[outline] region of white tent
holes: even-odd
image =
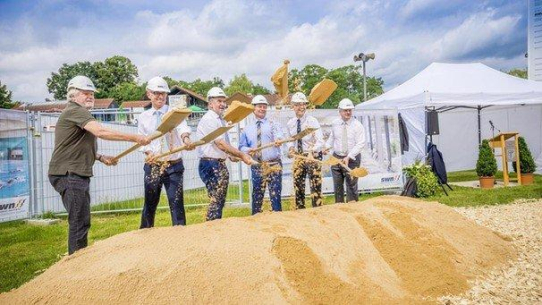
[[[486,139],[499,132],[518,132],[525,138],[534,157],[542,166],[542,83],[518,78],[488,67],[480,63],[458,64],[433,63],[409,80],[397,87],[375,98],[355,106],[359,109],[397,109],[404,121],[409,134],[409,149],[404,156],[403,164],[410,164],[416,159],[422,159],[425,153],[426,138],[425,125],[425,111],[433,109],[439,111],[439,124],[440,134],[433,137],[433,142],[443,154],[448,171],[464,170],[475,168],[477,157],[479,138]],[[490,121],[495,125],[495,131],[490,130]],[[542,172],[540,165],[536,172]]]

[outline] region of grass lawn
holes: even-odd
[[[64,217],[59,224],[45,227],[28,226],[21,221],[16,221],[0,224],[0,292],[8,291],[21,285],[34,277],[60,259],[67,250],[67,223]],[[446,196],[442,191],[427,200],[436,201],[452,206],[475,206],[487,204],[499,204],[508,203],[521,198],[542,198],[542,176],[536,176],[534,185],[487,190],[483,190],[453,186],[454,190],[449,192],[450,196]],[[104,239],[117,234],[138,229],[140,220],[140,211],[126,213],[114,214],[100,214],[92,216],[92,225],[89,236],[89,243]],[[193,224],[204,222],[206,207],[192,207],[187,209],[187,223]],[[250,215],[250,208],[246,207],[227,207],[224,211],[224,217],[245,217]],[[477,179],[475,171],[466,171],[449,174],[449,181],[468,181]],[[168,209],[157,211],[155,226],[169,226],[171,222]],[[185,202],[198,202],[204,198],[199,198],[204,192],[194,190],[185,192]],[[122,208],[134,207],[134,201],[108,204],[110,210]],[[292,210],[293,199],[283,200],[283,210]],[[366,194],[359,197],[361,201],[382,194]],[[333,196],[327,196],[324,201],[325,205],[333,203]],[[244,201],[248,201],[248,186],[245,185]],[[232,189],[229,196],[238,196],[238,189]],[[160,205],[167,205],[164,197]],[[268,202],[263,207],[270,210]]]
[[[488,190],[477,189],[466,187],[452,186],[453,191],[449,191],[446,186],[449,196],[445,195],[440,188],[438,193],[426,200],[432,200],[451,206],[473,206],[490,205],[510,203],[518,199],[538,199],[542,198],[542,176],[535,174],[535,182],[533,185],[502,188],[496,188]],[[471,181],[479,179],[475,171],[462,171],[449,174],[449,182]],[[497,172],[496,179],[502,179],[502,172]],[[515,173],[511,173],[511,178],[516,178]]]

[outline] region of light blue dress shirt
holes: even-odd
[[[262,146],[275,141],[284,139],[284,133],[278,124],[266,118],[260,119],[255,118],[255,120],[245,127],[240,137],[239,146],[240,150],[246,153],[251,149],[257,147],[257,122],[262,120],[261,127],[261,144]],[[262,161],[267,161],[279,159],[281,158],[281,147],[277,147],[273,146],[262,150]]]

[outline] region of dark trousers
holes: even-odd
[[[208,208],[206,219],[208,221],[222,218],[222,213],[226,200],[227,192],[229,181],[229,173],[225,161],[221,161],[217,159],[200,159],[199,168],[199,174],[206,187],[210,202]]]
[[[293,164],[293,173],[296,209],[305,209],[305,180],[308,175],[309,178],[312,203],[312,207],[322,206],[322,179],[321,172],[322,168],[320,163],[307,161],[296,157]],[[322,160],[322,156],[320,155],[314,159]]]
[[[263,171],[261,165],[254,165],[251,167],[252,181],[252,215],[262,212],[262,206],[266,188],[268,187],[272,210],[275,211],[282,211],[281,204],[282,178],[282,170],[272,171],[267,173]],[[283,166],[280,162],[270,166]]]
[[[335,202],[340,203],[344,202],[344,192],[345,194],[344,185],[346,181],[346,188],[347,202],[354,201],[358,201],[358,178],[352,177],[344,167],[338,164],[337,165],[331,166],[331,170],[334,184]],[[348,165],[349,168],[352,169],[360,166],[360,162],[361,158],[358,154],[354,160],[350,159]],[[340,157],[335,155],[335,157],[340,158]]]
[[[50,175],[49,178],[50,182],[53,187],[61,196],[63,204],[68,213],[68,222],[69,226],[68,241],[68,252],[70,255],[80,249],[87,247],[88,241],[88,233],[91,225],[90,204],[90,197],[89,190],[90,178],[79,176],[75,174],[69,174],[67,175],[58,176]]]
[[[160,172],[160,165],[154,165],[144,164],[144,179],[145,199],[141,219],[141,223],[140,228],[149,228],[154,226],[155,215],[160,199],[161,191],[163,185],[165,187],[171,214],[172,225],[186,225],[186,219],[184,205],[183,180],[184,167],[182,161],[167,167],[163,172]]]

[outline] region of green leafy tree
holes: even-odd
[[[327,75],[328,78],[336,82],[338,86],[337,89],[322,106],[322,108],[336,108],[341,99],[348,98],[356,104],[362,101],[364,92],[363,91],[363,76],[360,71],[362,66],[348,65],[331,70]],[[367,77],[367,98],[370,99],[375,97],[383,93],[383,81],[381,78]]]
[[[16,106],[19,103],[12,102],[11,97],[12,97],[12,93],[9,89],[8,91],[6,84],[2,85],[1,80],[0,83],[0,108],[6,109],[10,109]]]
[[[270,91],[270,90],[263,86],[259,84],[257,84],[253,86],[252,90],[252,94],[255,95],[264,95],[272,93]]]
[[[234,76],[233,78],[225,89],[225,93],[229,96],[233,95],[234,93],[238,92],[246,94],[252,94],[252,92],[253,84],[251,80],[249,80],[245,73],[242,74],[238,76]]]
[[[362,101],[363,95],[363,77],[361,73],[361,66],[350,65],[328,70],[321,66],[312,64],[306,66],[300,70],[294,69],[289,72],[289,88],[290,92],[295,92],[300,91],[307,95],[309,94],[313,87],[326,77],[336,82],[338,86],[336,90],[324,104],[318,108],[336,108],[340,100],[344,98],[349,98],[356,104]],[[381,78],[367,77],[367,93],[368,99],[375,97],[383,93],[383,82]]]
[[[100,90],[96,93],[96,97],[101,98],[110,97],[109,94],[114,87],[120,84],[125,83],[135,82],[138,75],[138,69],[131,61],[131,60],[125,57],[117,55],[106,59],[104,62],[95,62],[93,65],[97,77],[95,85]]]
[[[301,70],[294,69],[290,71],[289,76],[289,92],[294,93],[300,91],[307,95],[308,95],[313,87],[319,82],[324,79],[328,72],[325,68],[315,64],[311,64],[306,66]]]
[[[206,96],[207,92],[213,87],[217,87],[224,88],[225,85],[222,79],[218,77],[215,77],[211,80],[204,81],[200,79],[199,78],[191,82],[186,83],[186,87],[185,88],[193,91],[203,96]]]
[[[476,171],[479,177],[491,177],[495,175],[497,171],[497,163],[495,157],[491,148],[489,144],[488,140],[483,140],[481,145],[479,149],[479,155],[476,166]]]
[[[146,92],[146,84],[138,85],[133,82],[126,82],[117,85],[111,90],[109,92],[108,97],[112,98],[118,102],[129,101],[139,100],[143,99]]]
[[[520,170],[522,174],[534,173],[536,169],[536,165],[533,157],[524,138],[519,136],[518,141],[518,145],[520,164]],[[513,163],[513,168],[515,172],[517,172],[516,165],[514,161]]]
[[[69,80],[78,75],[83,75],[89,77],[93,82],[98,90],[96,97],[101,98],[110,97],[110,93],[113,88],[118,85],[127,82],[131,82],[135,83],[135,80],[138,75],[137,67],[127,58],[122,56],[114,56],[106,59],[104,62],[99,62],[91,63],[87,61],[77,63],[70,65],[65,63],[59,68],[58,72],[51,73],[51,77],[47,79],[47,83],[48,91],[53,94],[55,99],[66,99],[67,87]]]
[[[69,65],[65,63],[60,67],[57,73],[51,73],[51,77],[47,79],[47,85],[49,93],[52,93],[55,99],[66,99],[67,91],[67,87],[69,80],[78,75],[83,75],[88,77],[96,84],[97,77],[95,69],[92,63],[85,61]]]
[[[528,74],[527,69],[516,69],[518,68],[508,71],[507,73],[513,76],[514,76],[521,78],[526,79],[528,78]]]

